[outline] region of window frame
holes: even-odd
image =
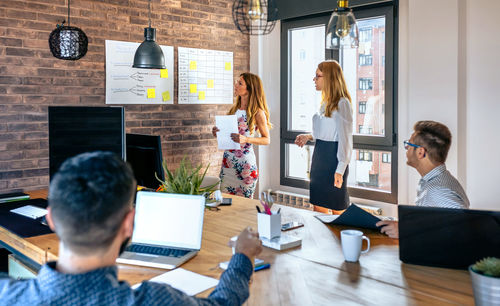
[[[398,60],[397,45],[398,24],[397,7],[397,2],[386,2],[352,8],[356,18],[362,19],[379,16],[384,16],[386,21],[385,34],[385,50],[384,59],[385,99],[384,108],[385,124],[383,128],[385,136],[363,135],[353,135],[353,149],[363,150],[384,151],[391,153],[391,192],[379,191],[363,188],[349,187],[349,193],[351,197],[363,198],[390,203],[397,203],[397,163],[398,159],[397,134],[397,66]],[[281,96],[280,133],[280,184],[286,186],[309,189],[309,180],[287,177],[288,157],[286,153],[286,144],[293,144],[296,136],[307,132],[289,130],[289,104],[291,89],[289,75],[291,75],[291,67],[289,67],[289,57],[290,51],[289,30],[322,24],[327,25],[332,12],[318,14],[283,20],[281,24],[281,47],[280,56],[281,70],[280,75],[282,81],[280,91]],[[338,50],[331,50],[325,49],[325,59],[336,59],[342,65]],[[307,144],[315,146],[314,141]]]

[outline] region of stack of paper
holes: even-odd
[[[302,241],[300,237],[288,235],[286,234],[282,234],[280,235],[282,236],[271,239],[269,239],[261,237],[262,242],[263,246],[270,248],[272,248],[278,250],[284,250],[299,246],[301,245],[301,241]]]

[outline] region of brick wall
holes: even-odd
[[[71,0],[71,25],[81,28],[89,38],[88,55],[77,61],[58,60],[52,56],[48,47],[48,35],[67,15],[67,0],[7,0],[1,0],[0,5],[0,192],[46,188],[48,184],[48,135],[47,110],[49,105],[105,106],[105,39],[138,42],[142,42],[144,28],[148,23],[148,0]],[[231,15],[232,0],[152,0],[152,27],[157,28],[157,43],[166,45],[221,50],[234,52],[234,71],[236,76],[249,69],[249,39],[235,28]],[[224,114],[230,105],[129,105],[125,106],[127,132],[161,135],[164,159],[175,167],[185,153],[195,162],[211,163],[210,174],[217,175],[220,167],[221,154],[211,133],[215,115]],[[177,84],[175,84],[175,103],[177,103]],[[175,51],[175,66],[177,67],[177,47]]]

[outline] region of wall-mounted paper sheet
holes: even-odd
[[[238,133],[238,126],[237,119],[236,115],[229,115],[225,116],[215,116],[216,121],[216,125],[219,130],[217,133],[218,148],[224,150],[240,150],[241,148],[240,144],[235,142],[231,138],[231,133]]]

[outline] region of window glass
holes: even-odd
[[[354,133],[359,134],[375,136],[384,136],[384,132],[385,120],[383,110],[385,102],[385,72],[384,68],[385,40],[385,17],[376,17],[358,20],[359,34],[359,49],[345,49],[341,54],[341,63],[348,84],[358,84],[356,89],[351,85],[349,89],[353,103],[359,107],[353,123]],[[369,128],[373,131],[370,133],[367,132]],[[362,125],[364,129],[358,129]]]
[[[287,177],[301,179],[309,181],[310,179],[309,173],[312,159],[312,155],[314,150],[314,146],[306,145],[301,148],[295,144],[286,144],[286,155],[288,173]]]
[[[289,117],[289,129],[296,131],[312,131],[312,118],[315,112],[319,110],[321,99],[321,92],[316,90],[314,85],[313,78],[315,76],[317,65],[321,62],[325,60],[325,25],[319,25],[302,28],[297,28],[289,30],[289,48],[290,52],[289,65],[290,66],[289,83],[291,85],[289,99],[290,106]]]
[[[378,191],[391,192],[391,152],[370,150],[360,150],[354,149],[349,167],[348,186],[350,187],[374,189]]]

